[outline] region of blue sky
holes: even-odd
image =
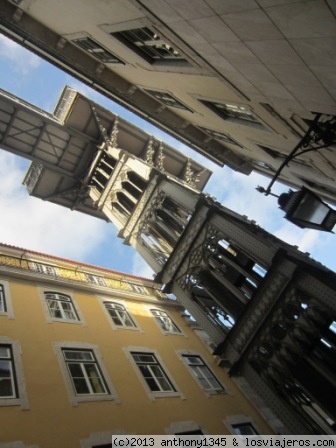
[[[335,235],[311,230],[300,229],[283,219],[283,212],[279,210],[275,198],[263,196],[254,189],[258,185],[267,186],[269,179],[256,174],[245,176],[235,172],[226,167],[222,168],[217,166],[158,129],[116,104],[4,37],[0,34],[0,87],[51,113],[65,84],[69,85],[95,101],[169,144],[184,153],[199,161],[214,172],[205,190],[226,206],[256,221],[259,225],[280,238],[299,247],[302,251],[311,253],[314,258],[336,271],[336,239]],[[152,272],[135,252],[132,248],[125,246],[117,236],[113,225],[58,206],[29,197],[21,183],[29,162],[0,150],[0,174],[2,182],[2,188],[0,192],[0,238],[1,242],[109,268],[152,278]],[[275,193],[286,191],[286,187],[277,183],[273,189]]]

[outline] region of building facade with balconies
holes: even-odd
[[[69,446],[87,448],[111,446],[111,436],[119,434],[234,434],[244,431],[272,434],[272,429],[212,356],[203,331],[186,317],[182,306],[162,293],[160,285],[149,280],[6,245],[0,245],[0,391],[1,447],[28,447],[45,448],[59,446]]]

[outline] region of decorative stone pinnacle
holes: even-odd
[[[161,140],[158,151],[157,164],[157,168],[162,172],[164,171],[164,167],[163,164],[165,157],[163,153],[163,144]]]
[[[153,138],[151,135],[150,138],[148,142],[145,154],[145,160],[149,165],[153,165],[154,164],[153,157],[155,152],[153,146]]]
[[[115,121],[114,121],[111,133],[110,140],[110,144],[113,148],[117,147],[117,136],[119,131],[118,126],[118,118],[116,115]]]

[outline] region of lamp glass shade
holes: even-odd
[[[306,194],[302,199],[292,216],[295,219],[299,219],[303,221],[308,222],[319,225],[321,225],[327,216],[330,210],[328,206],[312,195]]]
[[[331,232],[336,223],[336,211],[332,209],[329,205],[321,200],[316,194],[305,187],[303,187],[296,192],[289,190],[289,192],[280,195],[278,201],[280,208],[286,212],[285,218],[298,226],[302,228],[309,228]]]

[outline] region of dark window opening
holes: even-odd
[[[250,110],[248,107],[241,105],[237,105],[226,103],[211,102],[204,100],[198,100],[203,104],[215,113],[225,120],[231,121],[238,124],[248,124],[260,127],[264,126],[257,118]]]
[[[164,104],[168,106],[185,110],[191,110],[188,108],[182,103],[174,97],[168,93],[146,89],[146,92],[157,99]]]
[[[5,296],[4,287],[1,283],[0,285],[0,312],[4,312],[3,313],[7,312],[7,307],[6,300]]]
[[[123,183],[122,181],[122,188],[130,194],[134,199],[138,200],[140,197],[142,193],[142,192],[129,182],[128,181],[124,181]]]
[[[131,354],[141,373],[147,385],[152,392],[174,392],[176,391],[174,387],[158,361],[156,357],[153,353],[141,352],[132,352]]]
[[[211,270],[218,278],[223,277],[231,283],[241,291],[247,299],[251,298],[253,293],[258,287],[263,278],[266,274],[266,269],[243,253],[243,252],[223,238],[219,240],[211,238],[206,243],[205,249],[209,256],[207,259]]]
[[[88,53],[101,61],[101,62],[106,63],[123,64],[123,62],[114,55],[105,49],[99,44],[92,39],[88,37],[84,37],[82,38],[74,39],[72,42]]]
[[[232,425],[235,434],[240,435],[257,435],[258,433],[254,427],[251,423],[240,423],[242,424],[238,424]]]
[[[144,191],[147,185],[147,181],[140,177],[139,175],[132,171],[128,171],[127,174],[127,176],[130,182],[136,186],[136,187],[142,191]]]
[[[17,388],[15,368],[13,354],[11,345],[0,345],[0,398],[7,399],[12,399],[18,397],[18,392]]]
[[[226,143],[232,144],[237,146],[242,147],[241,145],[234,140],[227,134],[217,131],[207,128],[201,127],[202,130],[210,136],[215,139],[223,141]]]
[[[117,195],[118,200],[121,206],[130,214],[132,213],[135,205],[128,196],[127,196],[122,192],[118,192]]]
[[[173,47],[148,27],[144,27],[131,30],[111,33],[111,35],[119,40],[145,59],[152,64],[159,62],[182,63],[188,63],[186,59]]]

